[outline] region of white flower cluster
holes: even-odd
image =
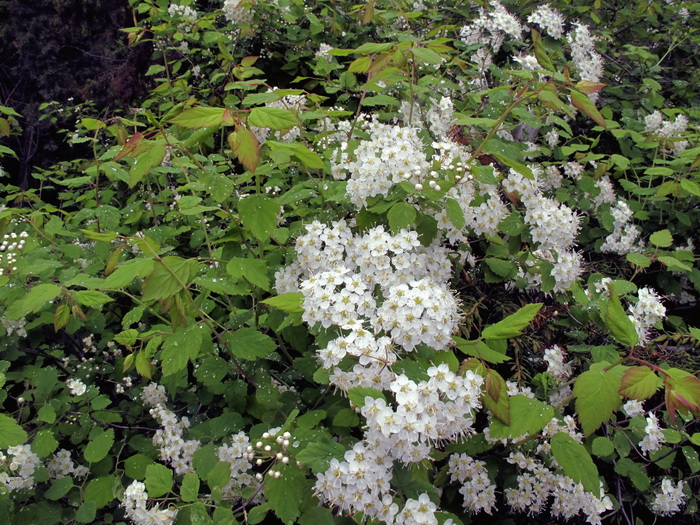
[[[628,417],[632,418],[638,415],[643,415],[645,411],[643,405],[642,401],[634,399],[630,399],[624,403],[622,407],[624,411]]]
[[[407,524],[408,523],[419,525],[437,525],[438,521],[434,514],[437,508],[428,495],[424,493],[416,500],[408,498],[401,512],[396,518],[397,523]]]
[[[686,116],[682,114],[678,114],[674,121],[665,120],[660,111],[656,110],[651,114],[645,117],[645,132],[655,135],[663,144],[666,149],[678,155],[688,148],[689,142],[686,140],[678,140],[687,129],[689,122]]]
[[[559,12],[544,3],[536,8],[527,20],[529,23],[537,25],[554,39],[561,39],[564,34],[564,18]]]
[[[40,462],[39,457],[31,451],[31,446],[26,444],[8,447],[7,452],[7,456],[0,451],[0,467],[4,467],[4,471],[0,473],[0,483],[4,484],[9,492],[20,490],[31,489],[34,485],[33,475]]]
[[[172,466],[176,473],[180,475],[193,471],[192,461],[194,453],[200,448],[201,444],[198,440],[183,440],[183,431],[190,426],[189,420],[186,416],[178,420],[174,413],[162,405],[157,405],[150,410],[150,414],[157,420],[163,428],[157,430],[152,440],[154,445],[160,449],[160,457]]]
[[[568,384],[569,379],[573,371],[571,363],[566,362],[566,356],[564,351],[559,345],[555,345],[545,350],[543,358],[548,365],[547,371],[557,383],[557,387],[549,396],[549,400],[550,404],[556,407],[570,398],[572,392],[571,388]]]
[[[151,382],[142,390],[141,397],[142,401],[148,406],[154,407],[157,405],[164,405],[167,400],[165,387],[156,383]]]
[[[266,107],[292,110],[296,112],[300,111],[306,104],[307,99],[305,95],[287,95],[277,100],[266,103]],[[286,132],[278,131],[272,132],[274,139],[284,142],[292,142],[301,135],[301,130],[299,126],[295,126]],[[251,126],[251,130],[254,134],[259,143],[265,142],[270,134],[270,128]],[[267,91],[271,94],[279,88],[275,87]]]
[[[121,505],[125,508],[126,517],[133,521],[134,525],[169,525],[173,523],[177,516],[178,510],[174,509],[162,509],[157,505],[150,508],[147,507],[148,495],[145,489],[145,484],[138,481],[133,481],[126,489],[124,493],[124,498]]]
[[[332,460],[327,471],[318,475],[315,490],[320,499],[346,513],[362,512],[368,518],[374,517],[386,523],[434,523],[430,517],[435,509],[419,498],[419,504],[426,504],[425,515],[416,522],[407,519],[410,514],[415,519],[415,503],[407,503],[402,512],[398,514],[398,506],[394,504],[390,491],[391,470],[394,461],[409,463],[419,462],[428,457],[433,442],[454,440],[472,432],[473,411],[480,408],[480,396],[483,377],[468,371],[461,377],[450,371],[446,364],[427,369],[429,380],[416,382],[401,374],[396,376],[387,389],[394,393],[396,408],[381,398],[366,397],[361,412],[367,421],[367,429],[363,440],[345,453],[344,461]]]
[[[476,513],[483,511],[490,515],[496,506],[495,495],[496,486],[492,484],[487,471],[485,462],[476,460],[465,454],[452,454],[449,459],[449,473],[452,481],[461,483],[462,485],[459,491],[464,497],[464,501],[463,505],[471,512]]]
[[[440,140],[448,140],[450,132],[457,120],[454,116],[454,106],[451,98],[442,96],[439,103],[433,102],[426,115],[426,120],[430,130],[434,136]]]
[[[499,50],[505,40],[505,36],[508,35],[512,38],[516,39],[520,39],[523,31],[523,26],[517,18],[506,10],[504,6],[497,0],[491,0],[487,3],[491,9],[488,11],[484,9],[480,9],[478,18],[474,20],[471,24],[463,27],[460,32],[461,39],[468,45],[473,45],[478,44],[484,46],[489,46],[495,53]]]
[[[10,320],[3,317],[0,320],[5,330],[6,336],[10,336],[14,333],[19,337],[26,337],[27,335],[26,326],[27,322],[25,318],[22,318],[18,320]],[[2,271],[0,268],[0,276]]]
[[[346,143],[341,143],[339,157],[332,167],[333,176],[340,181],[349,176],[346,190],[351,202],[359,208],[366,205],[368,198],[378,195],[387,196],[392,186],[406,180],[415,185],[421,182],[430,167],[423,151],[423,144],[418,135],[418,128],[384,124],[374,120],[367,123],[366,130],[372,139],[362,141],[352,153],[348,152]]]
[[[82,465],[76,466],[73,462],[69,451],[65,449],[59,449],[52,457],[47,464],[48,471],[53,480],[69,475],[79,478],[85,477],[89,473],[89,469]]]
[[[238,25],[251,23],[253,18],[253,12],[250,8],[248,0],[224,0],[223,9],[226,19],[233,23]]]
[[[318,49],[315,53],[315,56],[330,61],[334,57],[328,53],[333,49],[333,46],[325,43],[321,43]]]
[[[591,34],[588,26],[580,23],[573,23],[574,29],[568,33],[567,38],[570,44],[572,60],[581,80],[592,82],[599,82],[602,77],[604,70],[603,58],[596,52],[594,47],[596,39]],[[596,98],[590,95],[589,98]]]
[[[168,8],[168,14],[172,17],[180,17],[189,20],[196,20],[198,15],[196,11],[189,6],[181,5],[175,3],[171,3]]]
[[[665,318],[666,310],[662,303],[660,297],[653,289],[646,287],[638,289],[638,298],[637,302],[629,306],[629,316],[633,323],[639,337],[640,342],[643,343],[648,340],[650,330],[656,323]]]
[[[523,472],[517,476],[517,487],[505,489],[504,493],[508,504],[516,510],[531,515],[536,515],[544,510],[550,497],[554,497],[551,509],[551,515],[567,520],[571,519],[580,514],[584,514],[588,523],[595,524],[601,524],[601,514],[613,507],[612,502],[609,497],[605,495],[601,483],[600,495],[597,497],[585,491],[582,485],[563,475],[554,473],[539,460],[525,455],[521,452],[511,452],[507,462],[517,465]]]
[[[659,425],[658,419],[654,413],[650,413],[646,419],[647,424],[644,429],[645,435],[643,439],[639,443],[640,450],[645,453],[654,452],[660,449],[663,444],[666,440],[664,435]]]
[[[675,487],[670,479],[666,478],[661,482],[660,492],[656,494],[651,504],[653,512],[662,516],[669,516],[680,511],[685,502],[685,496],[683,492],[684,481],[680,479]]]
[[[601,247],[601,251],[623,255],[633,252],[638,252],[643,248],[639,242],[640,231],[636,225],[632,224],[632,219],[633,213],[625,201],[619,201],[610,209],[614,220],[613,227],[613,233],[607,236],[605,242]]]
[[[251,462],[255,456],[254,450],[247,435],[243,432],[233,435],[231,445],[225,444],[219,447],[217,451],[217,455],[220,461],[224,461],[230,463],[231,467],[230,474],[230,480],[227,485],[222,488],[222,498],[237,500],[242,499],[242,492],[244,488],[254,487],[258,486],[259,482],[250,472],[252,468]]]
[[[26,231],[19,234],[14,233],[5,234],[1,243],[0,244],[0,266],[0,276],[4,274],[5,271],[16,271],[17,267],[15,265],[17,258],[17,253],[23,250],[28,235]]]
[[[87,388],[85,384],[81,381],[76,379],[71,379],[66,380],[66,385],[69,389],[72,395],[77,396],[81,396],[86,392]]]

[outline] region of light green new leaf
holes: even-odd
[[[578,483],[581,483],[585,489],[596,497],[600,497],[600,489],[598,475],[598,471],[591,457],[583,445],[574,440],[569,434],[563,432],[559,432],[552,437],[551,442],[552,453],[566,475]]]
[[[28,436],[22,427],[12,418],[6,415],[0,413],[0,449],[6,449],[7,447],[19,445],[26,443]]]
[[[110,274],[104,281],[102,288],[107,289],[121,289],[126,287],[132,283],[136,278],[144,278],[152,272],[155,264],[154,260],[149,258],[135,258],[120,264],[115,271]]]
[[[534,303],[526,305],[513,314],[507,317],[501,321],[493,325],[487,326],[483,331],[481,335],[482,339],[507,339],[519,336],[524,328],[535,318],[544,303]]]
[[[617,341],[626,346],[631,347],[635,346],[638,342],[639,338],[633,323],[623,309],[616,291],[612,285],[608,285],[610,297],[604,315],[604,320],[612,335]]]
[[[456,346],[459,350],[467,355],[474,357],[490,363],[499,364],[510,360],[511,358],[505,354],[492,349],[484,342],[480,340],[471,341],[467,341],[461,338],[453,337],[454,340],[458,343]]]
[[[173,471],[169,468],[161,464],[156,463],[146,467],[146,476],[145,481],[146,487],[149,497],[159,497],[171,492],[173,484]]]
[[[241,328],[230,334],[227,338],[231,349],[235,356],[244,359],[252,361],[265,357],[276,350],[277,346],[273,339],[253,328]]]
[[[465,223],[465,219],[463,211],[460,205],[456,200],[452,198],[445,199],[445,207],[448,218],[455,228],[460,229],[464,227]]]
[[[154,168],[161,165],[165,156],[166,152],[165,144],[159,143],[155,143],[151,148],[139,156],[136,162],[131,167],[129,173],[129,181],[128,185],[131,189],[137,184]]]
[[[651,234],[650,239],[649,239],[652,244],[658,247],[665,248],[672,246],[673,240],[672,235],[668,229],[664,229]]]
[[[100,306],[109,302],[113,301],[113,299],[107,295],[101,292],[92,290],[85,290],[76,292],[73,297],[77,303],[84,306],[93,307]]]
[[[288,130],[297,125],[298,121],[295,115],[289,110],[280,108],[268,107],[256,107],[251,110],[248,119],[249,124],[254,126],[273,129],[274,130],[283,131]]]
[[[607,128],[607,126],[604,118],[593,102],[592,102],[588,96],[578,91],[572,89],[570,92],[570,98],[573,105],[587,115],[603,128]]]
[[[621,399],[618,393],[621,385],[621,378],[620,371],[615,369],[604,371],[604,368],[610,364],[603,362],[592,365],[590,369],[579,376],[575,383],[573,392],[576,397],[576,410],[580,423],[585,435],[589,435],[610,419],[614,411],[620,407]]]
[[[241,200],[238,205],[238,211],[242,222],[253,234],[258,240],[262,241],[268,239],[278,223],[278,215],[280,212],[280,205],[273,199],[264,195],[255,194],[257,195],[251,195]]]
[[[551,406],[535,399],[532,399],[522,395],[516,395],[509,398],[510,406],[510,425],[506,425],[498,420],[491,421],[490,430],[491,437],[495,439],[512,438],[519,437],[525,435],[532,435],[540,431],[551,420],[554,415],[554,411]]]
[[[169,120],[170,123],[191,129],[218,127],[222,125],[224,121],[224,116],[225,108],[201,107],[194,107],[183,111],[180,114]]]
[[[106,430],[99,429],[95,431],[94,435],[88,444],[85,448],[83,453],[85,460],[91,463],[96,463],[104,459],[110,450],[114,442],[114,430],[110,428]]]
[[[62,293],[62,289],[52,283],[44,283],[33,287],[23,298],[16,301],[9,306],[4,317],[11,320],[18,320],[27,316],[28,314],[38,312],[45,306],[52,301]]]
[[[286,313],[302,313],[303,309],[302,305],[304,297],[302,293],[294,292],[283,294],[266,299],[260,302]]]
[[[441,64],[444,60],[439,54],[432,50],[427,48],[421,47],[411,47],[411,52],[414,56],[417,62],[426,64],[437,65]]]

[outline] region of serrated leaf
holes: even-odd
[[[347,392],[348,398],[353,406],[361,408],[365,405],[365,398],[368,397],[375,399],[382,399],[386,401],[384,394],[380,391],[369,387],[353,387]]]
[[[297,117],[289,110],[280,108],[268,107],[256,107],[251,110],[248,119],[249,124],[254,126],[273,129],[279,131],[286,131],[298,125]]]
[[[465,223],[465,219],[463,211],[459,203],[455,199],[451,198],[447,198],[445,201],[445,208],[448,218],[455,228],[460,229],[464,227]]]
[[[573,392],[576,399],[576,410],[580,423],[585,435],[589,435],[610,419],[614,411],[619,408],[621,399],[618,393],[621,383],[621,377],[616,372],[603,370],[605,363],[596,363],[590,369],[579,376],[575,383]]]
[[[54,331],[57,332],[66,326],[70,319],[71,311],[70,307],[66,304],[62,304],[57,306],[54,312],[54,316],[53,323]]]
[[[103,282],[102,288],[107,289],[121,289],[126,287],[132,283],[136,278],[144,278],[151,273],[154,267],[154,260],[149,258],[137,258],[125,262],[119,265]]]
[[[228,135],[228,142],[234,154],[238,160],[245,168],[251,172],[255,172],[259,162],[260,154],[260,149],[258,141],[254,134],[248,129],[242,127]]]
[[[55,423],[56,417],[56,413],[54,408],[49,404],[44,404],[38,411],[37,418],[41,421],[51,424]]]
[[[198,355],[202,344],[202,332],[195,323],[186,328],[180,326],[174,334],[165,336],[161,353],[163,376],[167,377],[185,368],[190,360],[194,361]]]
[[[485,392],[483,398],[483,402],[485,407],[492,412],[494,416],[508,426],[510,423],[510,405],[505,380],[494,369],[489,369],[484,382]]]
[[[269,290],[270,284],[267,274],[267,267],[264,260],[245,258],[239,258],[237,257],[230,260],[226,267],[227,272],[235,278],[239,279],[242,277],[252,284],[265,290]]]
[[[444,60],[439,54],[432,50],[427,48],[421,47],[411,47],[411,52],[417,61],[424,64],[438,65],[442,63]]]
[[[201,265],[196,259],[186,259],[176,256],[166,256],[154,263],[154,268],[144,281],[143,294],[142,300],[146,302],[154,300],[160,300],[169,298],[181,291],[191,284],[194,278],[197,274]]]
[[[0,449],[5,449],[11,446],[21,445],[27,442],[28,436],[22,427],[12,418],[4,414],[0,414]]]
[[[97,504],[93,501],[86,501],[79,507],[75,515],[75,521],[79,523],[91,523],[95,520],[97,508]]]
[[[283,294],[266,299],[260,302],[286,313],[302,313],[303,311],[302,305],[304,297],[302,293],[294,292]]]
[[[609,438],[605,437],[596,437],[592,442],[592,453],[597,456],[602,457],[608,456],[615,451],[614,443]]]
[[[224,121],[224,116],[225,108],[203,107],[196,107],[184,110],[180,114],[169,120],[169,122],[189,129],[210,128],[214,128],[222,125]]]
[[[232,352],[238,357],[247,360],[254,361],[266,357],[277,349],[277,345],[273,339],[253,328],[246,327],[237,330],[229,335],[227,339]]]
[[[517,275],[518,268],[516,264],[512,262],[489,257],[484,259],[484,262],[492,272],[505,280],[513,278]]]
[[[23,298],[16,301],[9,306],[5,314],[6,318],[12,320],[18,320],[23,318],[32,313],[38,312],[62,293],[62,289],[53,284],[47,283],[34,286]]]
[[[78,304],[90,307],[100,306],[114,300],[107,295],[101,292],[93,290],[83,290],[75,293],[73,297]]]
[[[114,442],[114,430],[110,428],[106,430],[98,429],[85,448],[83,453],[84,459],[90,463],[96,463],[104,459],[111,449]]]
[[[556,71],[552,62],[546,52],[540,35],[538,31],[533,28],[531,29],[534,46],[535,54],[537,61],[542,68],[548,71]]]
[[[392,206],[387,215],[387,217],[392,233],[396,234],[403,229],[408,229],[415,223],[417,212],[413,206],[404,202],[398,202]]]
[[[686,272],[690,272],[694,269],[692,267],[680,261],[676,258],[672,256],[662,256],[657,256],[657,260],[665,265],[668,269],[672,271]]]
[[[55,501],[60,499],[64,497],[70,490],[74,485],[73,480],[71,476],[64,476],[54,482],[44,494],[43,497],[50,500]]]
[[[468,341],[456,337],[452,337],[457,342],[456,346],[459,350],[467,355],[477,358],[490,363],[499,364],[510,360],[511,358],[505,354],[496,351],[492,349],[484,342],[480,340]]]
[[[154,464],[154,460],[151,458],[143,454],[136,454],[124,460],[124,467],[126,475],[136,480],[141,480],[145,479],[146,473],[146,468],[150,465]]]
[[[654,395],[658,387],[658,378],[652,369],[647,366],[637,366],[628,368],[623,375],[619,393],[624,396],[630,399],[644,400],[648,399]]]
[[[314,474],[326,471],[331,459],[343,460],[346,449],[343,445],[328,438],[313,442],[297,454],[297,460],[311,469]]]
[[[173,481],[173,471],[169,468],[161,464],[155,463],[146,467],[146,474],[145,481],[146,487],[149,497],[160,497],[172,491]]]
[[[651,259],[644,255],[636,253],[629,253],[625,256],[627,261],[641,268],[648,268],[651,264]]]
[[[304,474],[298,469],[288,465],[284,465],[278,469],[281,473],[281,478],[276,478],[269,476],[265,476],[264,487],[264,494],[271,507],[279,519],[286,524],[293,524],[300,515],[300,505],[304,499],[303,496],[306,484]]]
[[[579,443],[568,434],[563,432],[559,432],[552,437],[551,442],[552,453],[566,475],[578,483],[582,484],[585,490],[592,493],[596,497],[600,497],[600,487],[597,468],[589,454],[583,445]]]
[[[90,481],[85,488],[84,493],[84,501],[94,501],[96,505],[97,509],[103,508],[115,499],[114,489],[116,478],[112,476],[104,476]]]
[[[681,188],[691,194],[691,195],[700,196],[700,185],[694,181],[687,179],[681,179],[680,184]]]
[[[668,229],[664,229],[651,234],[650,239],[649,239],[652,244],[658,247],[666,248],[671,246],[673,242],[672,235]]]
[[[573,105],[588,116],[603,128],[607,128],[604,117],[588,97],[588,96],[578,91],[572,90],[570,92],[570,98]]]
[[[519,336],[524,328],[528,326],[538,313],[544,303],[534,303],[526,305],[496,324],[488,326],[484,329],[481,335],[482,339],[507,339]]]
[[[604,315],[604,320],[612,336],[620,343],[628,347],[633,347],[638,343],[639,339],[638,335],[633,323],[623,309],[616,291],[612,285],[608,285],[608,288],[610,297]]]
[[[615,472],[629,478],[637,489],[643,491],[647,491],[650,485],[650,480],[641,465],[636,463],[628,458],[621,458],[615,466]]]
[[[166,154],[166,148],[165,144],[159,143],[155,143],[146,151],[139,156],[136,161],[131,167],[129,171],[129,178],[128,185],[131,189],[137,184],[154,168],[161,165]]]
[[[379,53],[391,50],[396,44],[388,42],[386,43],[379,43],[367,42],[351,51],[357,54],[370,54]],[[334,51],[339,52],[343,50],[337,49]]]
[[[187,502],[191,502],[196,501],[199,497],[200,480],[196,473],[189,473],[185,474],[180,489],[180,494],[183,501]]]
[[[514,438],[526,435],[532,435],[542,430],[547,423],[554,417],[554,411],[551,406],[535,399],[532,399],[522,395],[517,395],[509,397],[510,405],[510,424],[506,425],[498,420],[491,421],[490,432],[491,437],[495,439]]]
[[[262,195],[251,195],[241,200],[238,205],[238,209],[241,220],[246,228],[248,228],[255,237],[261,241],[267,240],[277,225],[278,221],[277,216],[280,212],[280,205],[272,198]]]
[[[31,450],[41,458],[46,458],[57,450],[59,444],[52,430],[48,429],[42,429],[35,435],[31,445]]]

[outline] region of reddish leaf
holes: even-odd
[[[631,399],[644,400],[653,396],[658,387],[658,376],[647,366],[637,366],[627,369],[623,375],[620,389],[618,390],[619,394]]]
[[[229,135],[228,140],[230,146],[233,152],[244,167],[252,173],[256,170],[260,157],[258,140],[255,136],[249,129],[237,126],[236,130]]]
[[[127,140],[124,146],[120,152],[114,157],[114,161],[117,161],[126,156],[132,154],[139,145],[140,145],[144,138],[143,133],[137,132]]]
[[[578,109],[587,115],[602,127],[606,128],[605,120],[593,103],[586,95],[578,91],[571,90],[570,97],[572,104]]]
[[[578,90],[586,94],[590,94],[599,92],[607,84],[601,83],[596,83],[588,81],[580,81],[575,86]]]
[[[485,385],[485,393],[483,401],[485,406],[493,413],[495,417],[508,426],[510,423],[510,405],[507,393],[507,388],[504,380],[495,370],[489,370],[486,376]]]

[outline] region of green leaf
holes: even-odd
[[[107,295],[101,292],[92,290],[86,290],[82,291],[79,291],[74,294],[73,297],[77,303],[86,306],[91,307],[100,306],[109,302],[113,301],[113,299]]]
[[[112,476],[105,476],[91,480],[85,488],[84,495],[84,501],[94,501],[96,505],[97,509],[103,508],[115,499],[114,489],[116,478]]]
[[[483,331],[481,335],[482,339],[507,339],[519,336],[524,328],[535,318],[543,304],[544,303],[534,303],[526,305],[513,314],[507,317],[501,321],[493,325],[487,326]]]
[[[510,357],[505,354],[496,351],[492,349],[484,342],[480,340],[469,341],[456,337],[452,338],[458,343],[456,346],[460,351],[466,354],[491,363],[498,364],[505,362],[511,359]]]
[[[228,484],[231,479],[231,463],[224,461],[218,461],[208,473],[207,472],[206,481],[210,488],[220,487],[221,488]]]
[[[672,235],[668,229],[664,229],[651,234],[650,239],[649,239],[652,244],[658,247],[665,248],[672,246],[673,240]]]
[[[459,229],[463,228],[465,224],[465,220],[463,211],[460,205],[456,200],[452,198],[445,199],[445,207],[448,218],[455,228]]]
[[[200,482],[199,477],[194,473],[187,473],[184,477],[181,485],[180,492],[181,497],[183,501],[188,502],[192,502],[197,500],[199,496],[199,492]]]
[[[584,446],[576,441],[568,434],[563,432],[559,432],[552,437],[551,442],[552,453],[566,475],[578,483],[581,483],[585,489],[596,497],[600,497],[600,488],[598,471],[592,459]]]
[[[226,267],[227,272],[234,277],[238,279],[242,277],[252,284],[266,291],[270,289],[270,283],[267,274],[267,268],[265,261],[257,259],[235,257],[230,260]]]
[[[656,393],[658,386],[658,378],[655,372],[647,366],[637,366],[629,368],[624,372],[619,390],[619,394],[631,399],[642,400],[648,399]]]
[[[256,107],[251,110],[248,119],[249,124],[254,126],[273,129],[273,130],[286,131],[299,124],[297,118],[290,110],[280,108],[268,107]]]
[[[176,256],[166,256],[154,263],[154,267],[152,271],[145,280],[144,284],[142,300],[145,302],[166,299],[174,295],[183,290],[192,283],[192,281],[197,274],[201,265],[196,259],[186,259]]]
[[[384,394],[380,391],[376,389],[368,387],[354,387],[347,391],[348,398],[353,406],[361,408],[365,405],[365,398],[370,397],[374,399],[382,399],[386,401]]]
[[[664,264],[668,269],[672,271],[686,272],[690,272],[694,269],[692,267],[681,262],[676,258],[672,256],[658,256],[658,261]]]
[[[510,405],[505,380],[495,370],[491,369],[487,372],[484,384],[485,392],[483,398],[484,406],[493,413],[493,415],[506,425],[510,425]]]
[[[277,349],[277,345],[273,339],[253,328],[246,328],[236,330],[228,336],[229,346],[236,357],[248,360],[253,361],[266,357]]]
[[[306,510],[299,520],[299,525],[334,525],[335,521],[331,510],[323,507],[312,507]]]
[[[81,523],[91,523],[95,520],[97,507],[96,503],[93,501],[86,501],[79,507],[76,513],[75,517],[75,521]]]
[[[592,365],[590,369],[579,376],[575,383],[573,392],[576,397],[576,410],[580,423],[585,435],[589,435],[610,419],[614,411],[619,408],[621,400],[618,391],[621,385],[621,377],[617,371],[612,370],[604,371],[605,367],[609,366],[609,363],[603,362]]]
[[[90,441],[85,448],[83,453],[84,459],[90,463],[96,463],[104,459],[111,449],[114,442],[114,430],[110,428],[106,430],[97,429]]]
[[[542,68],[548,71],[556,71],[555,67],[546,52],[539,32],[533,28],[531,31],[532,37],[534,43],[535,55],[537,61]]]
[[[194,373],[195,377],[203,384],[209,386],[218,384],[227,375],[229,368],[229,364],[223,359],[217,356],[208,356],[200,362]]]
[[[353,50],[354,53],[359,54],[371,54],[380,53],[391,50],[396,45],[390,42],[384,43],[377,43],[369,42],[361,45]],[[335,49],[336,53],[331,54],[340,54],[336,52],[343,51],[339,49]]]
[[[638,335],[633,323],[623,309],[616,291],[612,285],[608,285],[610,297],[604,315],[604,320],[612,336],[620,343],[628,347],[634,347],[638,342]]]
[[[522,395],[516,395],[509,398],[510,404],[510,425],[506,425],[498,420],[491,421],[490,430],[491,437],[495,439],[514,438],[526,435],[532,435],[542,430],[547,423],[554,417],[554,411],[551,406],[535,399],[532,399]]]
[[[45,404],[37,411],[37,418],[41,421],[51,424],[55,422],[56,418],[56,413],[54,408],[49,404]]]
[[[629,253],[625,256],[627,261],[641,268],[648,268],[651,264],[651,259],[644,255],[636,253]]]
[[[169,120],[169,122],[186,128],[193,129],[214,127],[218,127],[222,125],[224,121],[224,116],[225,108],[201,107],[194,107],[183,111],[175,117]]]
[[[347,449],[342,444],[331,440],[328,436],[310,444],[298,453],[296,459],[304,465],[310,468],[314,474],[326,471],[331,459],[335,459],[342,460]]]
[[[592,442],[591,446],[592,448],[592,453],[597,456],[602,457],[608,456],[615,451],[614,443],[609,438],[605,437],[596,437]]]
[[[18,320],[26,317],[28,314],[38,312],[62,293],[62,289],[55,285],[48,283],[44,283],[33,287],[23,298],[11,304],[6,311],[5,318],[12,320]]]
[[[278,468],[281,473],[281,478],[275,478],[271,476],[265,476],[264,487],[264,494],[271,507],[279,519],[286,524],[294,523],[300,515],[300,506],[304,499],[303,497],[306,485],[304,475],[299,469],[287,465]]]
[[[288,152],[299,160],[306,168],[313,169],[318,169],[322,170],[325,166],[322,157],[317,153],[308,149],[304,144],[292,143],[285,143],[268,140],[266,143],[273,151],[279,151],[283,150]]]
[[[700,471],[700,461],[698,451],[692,447],[688,446],[683,446],[682,451],[684,455],[692,473],[694,474]]]
[[[146,473],[146,468],[150,465],[154,464],[154,460],[151,458],[143,454],[135,454],[125,460],[124,465],[126,475],[136,480],[141,480],[145,479]]]
[[[14,419],[3,414],[0,414],[0,449],[5,449],[11,446],[21,445],[27,443],[28,436],[22,427]]]
[[[50,429],[43,429],[38,431],[33,440],[31,446],[32,451],[37,454],[40,458],[45,458],[55,452],[59,444],[54,435],[54,432]]]
[[[156,463],[146,467],[146,476],[145,481],[146,487],[149,497],[158,498],[172,491],[173,483],[173,471],[169,468],[161,464]]]
[[[629,478],[637,489],[643,491],[647,491],[650,485],[650,480],[641,464],[636,463],[628,458],[621,458],[614,467],[615,472]]]
[[[190,360],[194,361],[198,355],[202,344],[202,332],[197,324],[192,324],[187,328],[181,327],[173,334],[165,336],[161,354],[163,376],[169,376],[185,368]]]
[[[131,189],[142,180],[152,169],[161,165],[166,154],[166,149],[165,144],[159,143],[155,143],[152,147],[138,157],[137,161],[131,166],[129,173],[129,180],[128,185]]]
[[[570,98],[573,105],[587,115],[603,128],[607,128],[607,126],[604,118],[593,102],[589,99],[587,95],[572,89],[570,92]]]
[[[392,233],[396,234],[403,229],[409,229],[415,222],[417,214],[415,208],[410,204],[403,202],[398,202],[392,206],[387,215],[387,217]]]
[[[144,278],[152,272],[155,264],[153,259],[148,258],[136,258],[120,264],[117,269],[108,276],[104,281],[102,288],[107,289],[122,289],[128,287],[136,278]]]
[[[411,52],[417,61],[424,64],[438,65],[442,63],[444,60],[439,54],[432,50],[427,48],[421,47],[412,47]]]
[[[238,205],[238,209],[241,220],[244,224],[258,240],[263,241],[269,238],[271,233],[276,227],[278,223],[277,217],[280,212],[280,205],[273,199],[264,195],[255,194],[247,197],[241,200]]]
[[[534,175],[532,171],[529,167],[514,160],[502,154],[494,153],[494,156],[500,161],[527,179],[534,180]]]
[[[71,476],[65,476],[55,481],[48,490],[44,494],[44,498],[54,501],[58,500],[64,497],[70,490],[74,485],[73,480]]]
[[[262,303],[284,312],[287,313],[303,313],[302,303],[304,298],[303,293],[293,292],[288,293],[268,298],[260,302]]]
[[[483,262],[487,264],[489,270],[505,280],[511,279],[517,275],[518,268],[515,263],[495,258],[485,258]]]
[[[686,179],[681,179],[680,184],[681,188],[692,195],[700,196],[700,185],[694,181]]]

